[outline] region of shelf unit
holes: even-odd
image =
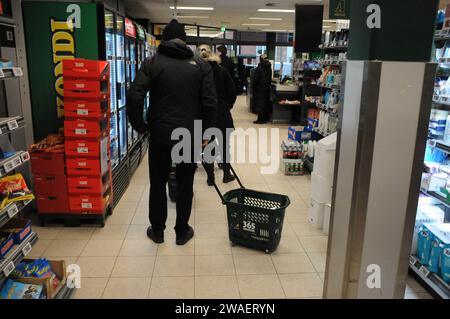
[[[424,287],[435,295],[443,299],[450,299],[450,286],[446,283],[436,274],[429,271],[426,265],[422,265],[416,256],[412,255],[411,254],[409,262],[410,273],[420,280]],[[425,195],[430,198],[434,199],[437,205],[444,205],[442,206],[446,213],[446,222],[448,222],[448,212],[450,208],[450,204],[447,200],[446,197],[437,192],[429,191],[421,189],[421,194]],[[450,97],[434,95],[432,102],[432,108],[437,109],[450,111]],[[428,138],[427,146],[438,149],[447,154],[450,155],[450,145],[448,145],[442,141]],[[450,40],[450,36],[447,35],[435,37],[435,42],[448,41]],[[439,61],[439,66],[450,66],[450,58],[444,58]]]
[[[24,208],[28,206],[31,202],[30,200],[26,201],[22,201],[8,204],[7,206],[0,211],[0,228],[4,225],[11,219],[19,214]]]
[[[0,287],[4,281],[23,259],[29,254],[32,249],[32,246],[37,242],[38,238],[37,233],[32,233],[19,245],[15,245],[8,253],[3,259],[0,259]]]
[[[30,157],[29,153],[26,151],[19,151],[14,153],[14,155],[4,159],[0,160],[0,178],[5,176],[7,175],[12,171],[18,168],[29,161]]]

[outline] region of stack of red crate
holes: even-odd
[[[72,214],[102,214],[112,201],[112,176],[110,158],[110,139],[109,78],[110,74],[108,62],[79,59],[64,60],[63,64],[65,117],[64,128],[66,164],[68,179],[69,207]]]
[[[34,177],[34,190],[37,201],[38,211],[41,214],[56,214],[67,213],[69,210],[68,198],[67,181],[65,170],[65,166],[64,153],[33,152],[31,155],[32,170]]]

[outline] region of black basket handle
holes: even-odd
[[[221,199],[223,204],[225,205],[225,200],[222,193],[221,192],[214,179],[213,181],[213,185],[217,193]],[[230,168],[232,172],[239,184],[242,190],[243,189],[245,188],[241,182],[233,167],[232,167],[230,163]],[[206,164],[203,157],[203,154],[201,154],[202,160],[202,164],[205,170],[206,172],[207,170]]]

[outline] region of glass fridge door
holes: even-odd
[[[123,160],[127,155],[128,146],[127,135],[127,123],[126,110],[127,109],[123,108],[119,111],[119,135],[120,155],[120,159]]]
[[[107,60],[110,65],[110,113],[111,111],[110,123],[111,127],[110,132],[110,138],[111,144],[110,148],[111,154],[111,163],[113,168],[116,167],[119,161],[118,129],[117,118],[117,85],[116,60],[115,58],[116,54],[116,50],[114,30],[114,14],[106,9],[105,11],[105,30],[106,52]]]
[[[120,16],[116,16],[116,55],[117,75],[117,79],[118,103],[118,107],[121,108],[126,105],[126,81],[125,72],[126,74],[125,67],[125,48],[124,25],[124,19]]]

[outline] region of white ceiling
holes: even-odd
[[[266,3],[276,3],[275,8],[280,9],[294,9],[295,4],[324,4],[324,19],[328,19],[328,10],[329,0],[178,0],[178,6],[203,6],[214,7],[215,11],[203,11],[179,10],[178,15],[201,16],[208,16],[208,19],[178,19],[182,22],[189,24],[194,24],[210,26],[218,26],[225,25],[229,28],[233,29],[244,30],[250,29],[259,31],[263,29],[284,30],[294,30],[295,16],[293,13],[265,13],[257,12],[257,9],[266,8]],[[160,22],[164,23],[171,20],[173,11],[168,8],[174,4],[174,0],[125,0],[126,7],[129,14],[137,18],[146,18],[155,23]],[[249,20],[250,17],[259,17],[282,18],[282,21]],[[270,24],[270,26],[242,26],[246,23],[253,23]],[[440,0],[440,8],[443,9],[450,3],[450,0]]]
[[[324,4],[324,18],[328,18],[328,6],[329,0],[178,0],[178,6],[201,6],[214,7],[215,11],[203,11],[179,10],[177,15],[202,16],[208,16],[208,19],[178,19],[182,22],[190,24],[194,24],[210,26],[218,26],[225,25],[231,29],[245,30],[250,29],[259,31],[263,29],[280,30],[294,30],[295,14],[291,13],[267,13],[257,12],[257,9],[266,8],[266,3],[276,3],[275,9],[294,9],[296,4]],[[137,18],[146,18],[155,23],[162,22],[168,22],[172,17],[173,11],[168,8],[173,5],[174,0],[125,0],[127,12],[131,15]],[[282,21],[249,20],[250,17],[259,17],[282,18]],[[271,26],[242,26],[246,23],[269,24]]]

